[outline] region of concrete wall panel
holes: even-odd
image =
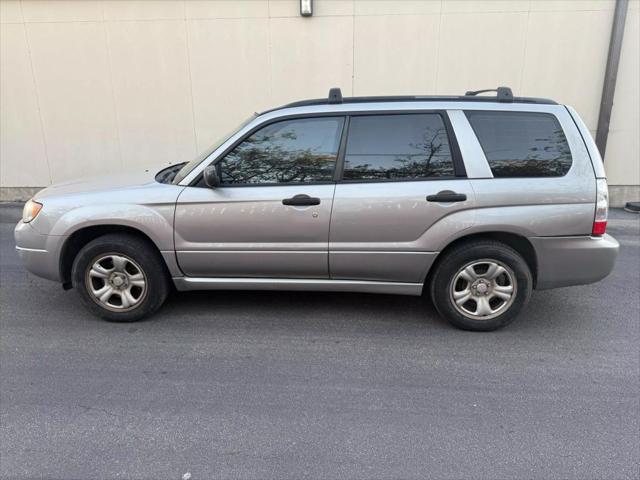
[[[190,62],[197,141],[199,153],[205,149],[221,136],[257,110],[267,109],[271,104],[270,96],[269,27],[267,19],[248,18],[244,19],[188,20]],[[218,47],[225,44],[225,48]]]
[[[115,168],[120,171],[121,163],[118,147],[113,94],[107,50],[104,24],[95,22],[78,22],[66,23],[54,22],[50,23],[30,23],[26,25],[34,70],[34,74],[52,179],[56,182],[82,176],[104,173]]]
[[[184,3],[171,0],[131,0],[127,1],[117,0],[106,0],[103,2],[104,20],[108,21],[127,20],[155,20],[184,19],[185,15],[185,7]]]
[[[21,4],[19,0],[6,0],[4,1],[0,1],[0,23],[24,23],[22,12]]]
[[[312,20],[299,17],[295,18],[274,18],[270,20],[271,101],[276,105],[303,98],[326,96],[330,87],[341,87],[344,95],[351,95],[352,90],[353,60],[353,21],[351,17],[336,16],[334,17],[319,17]]]
[[[398,95],[407,94],[429,94],[435,91],[439,46],[439,15],[381,15],[355,17],[354,95],[378,95],[382,92]]]
[[[443,13],[477,13],[500,12],[528,12],[530,7],[530,0],[487,0],[483,1],[471,0],[443,0],[442,5],[442,9]]]
[[[612,9],[607,11],[539,12],[531,12],[529,20],[522,90],[536,96],[551,97],[573,106],[578,111],[589,128],[596,129],[613,15]]]
[[[184,21],[160,20],[152,21],[106,22],[107,34],[118,129],[118,137],[123,167],[135,166],[149,167],[189,160],[196,153],[186,33]]]
[[[609,185],[640,185],[640,95],[639,91],[640,79],[640,10],[635,4],[635,8],[629,10],[626,23],[615,95],[605,160]],[[628,197],[627,201],[640,201],[640,189],[636,189],[634,197]]]
[[[400,1],[396,0],[355,0],[355,16],[370,15],[411,15],[440,14],[442,6],[441,2],[435,1],[413,0]]]
[[[0,66],[0,155],[0,179],[3,186],[37,186],[49,184],[51,180],[47,161],[38,109],[38,102],[29,57],[24,24],[5,24],[0,30],[0,58],[4,59]]]
[[[268,17],[269,7],[268,0],[248,0],[239,2],[235,0],[222,0],[218,1],[202,0],[190,0],[185,2],[186,13],[186,17],[190,19],[209,19],[232,18],[264,18]]]
[[[440,35],[440,49],[438,60],[436,94],[463,94],[468,90],[491,88],[501,85],[512,86],[517,95],[521,83],[523,59],[525,50],[527,13],[467,13],[442,15]]]
[[[25,22],[76,22],[99,21],[103,21],[103,6],[102,2],[96,1],[55,0],[30,0],[20,2]]]

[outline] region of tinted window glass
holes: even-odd
[[[439,114],[401,114],[397,115],[363,116],[351,117],[343,178],[347,180],[357,180],[414,179],[444,176],[455,176],[450,148],[443,120]]]
[[[466,114],[477,136],[487,158],[494,177],[538,177],[563,176],[569,171],[572,162],[571,153],[566,138],[560,125],[553,115],[542,113],[466,111]]]
[[[215,150],[222,145],[225,141],[255,118],[258,114],[254,114],[235,129],[220,138],[202,153],[187,163],[179,170],[171,181],[175,185],[179,184],[186,176]]]
[[[332,181],[343,120],[337,117],[318,118],[289,120],[271,124],[259,130],[241,143],[220,162],[220,176],[223,184],[263,184]]]

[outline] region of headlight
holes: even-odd
[[[24,223],[28,223],[34,220],[41,210],[43,206],[42,204],[35,201],[31,199],[31,200],[27,201],[24,207],[22,216],[22,220]]]

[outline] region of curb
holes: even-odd
[[[640,202],[627,202],[624,208],[625,211],[632,213],[636,213],[636,214],[640,213]]]

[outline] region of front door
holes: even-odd
[[[416,283],[423,282],[428,269],[437,255],[436,247],[451,228],[463,229],[471,226],[473,213],[469,212],[467,224],[459,218],[451,225],[446,218],[453,212],[469,209],[474,203],[474,194],[469,181],[464,175],[464,168],[445,112],[350,116],[342,180],[336,187],[330,233],[330,273],[332,279],[351,279]]]
[[[210,189],[201,183],[186,188],[178,199],[175,221],[175,236],[176,254],[180,267],[187,276],[210,277],[328,278],[328,246],[329,224],[335,187],[334,176],[337,155],[344,120],[341,116],[293,119],[273,122],[252,132],[216,163],[222,186]]]

